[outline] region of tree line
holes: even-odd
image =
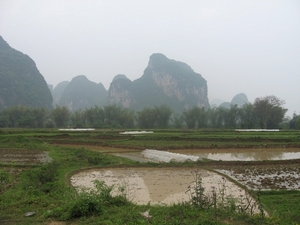
[[[42,108],[31,108],[23,106],[17,106],[1,110],[0,113],[0,127],[55,128],[67,127],[80,128],[88,127],[99,128],[121,128],[125,129],[136,128],[144,129],[161,128],[190,128],[188,129],[201,128],[254,129],[265,128],[263,129],[282,128],[300,129],[300,115],[294,114],[292,120],[286,120],[284,117],[287,110],[282,106],[286,103],[275,96],[267,96],[254,99],[254,103],[248,103],[240,107],[232,104],[230,108],[218,107],[207,109],[197,106],[184,110],[181,115],[174,113],[170,107],[165,104],[158,106],[148,107],[136,112],[134,110],[115,105],[109,105],[101,107],[96,106],[85,110],[77,110],[72,112],[65,106],[57,106],[50,110],[46,110]]]

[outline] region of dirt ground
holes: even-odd
[[[44,163],[49,162],[52,160],[50,156],[49,158],[48,152],[38,151],[39,150],[21,149],[1,148],[0,149],[0,163],[7,164],[28,165],[34,165],[40,163]]]

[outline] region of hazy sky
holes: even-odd
[[[78,75],[85,75],[88,79],[97,83],[103,83],[107,90],[113,77],[118,74],[124,74],[133,81],[141,76],[148,63],[150,55],[154,53],[162,53],[171,59],[184,62],[191,66],[194,71],[201,74],[207,81],[209,100],[218,99],[229,101],[237,94],[242,92],[246,94],[252,103],[256,97],[262,97],[268,95],[274,95],[286,101],[285,107],[289,109],[288,114],[300,113],[300,0],[164,0],[4,0],[0,0],[0,35],[14,48],[30,56],[34,61],[47,82],[56,86],[60,81],[69,80]]]

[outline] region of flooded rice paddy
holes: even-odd
[[[238,182],[244,185],[249,189],[256,190],[300,190],[300,169],[299,165],[280,165],[272,166],[255,165],[251,166],[246,166],[240,167],[242,166],[229,167],[222,169],[215,170],[232,178]]]
[[[166,152],[176,153],[181,154],[198,157],[200,159],[207,159],[219,161],[253,161],[276,160],[283,160],[300,159],[300,148],[285,148],[284,146],[280,148],[264,148],[260,147],[256,148],[239,148],[217,149],[177,149],[163,150]],[[155,161],[155,159],[151,159],[146,157],[142,154],[143,150],[122,148],[117,148],[105,146],[106,147],[101,146],[81,145],[61,144],[62,146],[75,147],[85,147],[92,150],[112,154],[129,158],[135,158],[132,160],[141,161],[139,162]]]
[[[102,169],[79,172],[71,177],[71,184],[77,188],[93,188],[95,179],[96,180],[104,181],[108,186],[115,185],[114,194],[118,194],[118,187],[124,187],[125,193],[129,200],[137,204],[165,204],[169,205],[175,203],[185,202],[189,201],[191,197],[190,192],[187,191],[190,185],[193,185],[195,180],[195,173],[192,169],[180,168],[112,168],[110,169]],[[222,189],[227,197],[238,198],[245,195],[245,191],[235,184],[218,174],[202,169],[196,172],[201,175],[203,187],[204,187],[206,195],[210,195],[213,191],[220,192]]]
[[[300,156],[300,148],[262,148],[240,149],[236,148],[226,149],[190,149],[168,150],[166,155],[172,155],[168,153],[200,157],[199,160],[208,159],[215,160],[210,164],[205,164],[211,169],[231,178],[242,185],[251,190],[300,190]],[[148,201],[166,203],[186,200],[188,196],[183,194],[190,181],[187,174],[179,179],[179,175],[174,173],[169,177],[177,177],[179,184],[171,184],[168,186],[180,187],[181,195],[178,189],[170,191],[169,189],[158,191],[158,187],[166,187],[169,185],[163,183],[149,188],[145,179],[155,180],[154,176],[147,178],[143,177],[140,173],[147,174],[138,169],[132,175],[125,178],[132,183],[133,193],[137,191],[133,187],[137,187],[139,191],[148,189],[143,196],[148,196],[143,199],[136,200],[144,203]],[[98,150],[96,146],[93,146],[94,150],[107,153],[141,162],[163,162],[154,157],[149,157],[140,150],[109,148],[102,147]],[[106,180],[112,183],[109,179],[116,181],[122,177],[123,181],[125,175],[116,170],[111,178],[104,176]],[[217,181],[214,177],[210,182],[207,176],[203,180],[207,190]],[[94,176],[103,177],[103,172],[96,172],[102,175],[91,174],[86,175],[90,180]],[[166,173],[165,169],[157,169],[164,171],[160,176],[158,170],[152,173],[159,177]],[[158,178],[156,182],[166,182],[165,179]],[[215,173],[207,172],[204,174],[210,174],[210,176],[215,177]],[[75,186],[81,185],[78,181],[73,180]],[[177,196],[171,200],[170,194]],[[135,178],[144,181],[134,181]],[[137,183],[144,184],[138,187]],[[180,173],[184,175],[183,168]],[[155,191],[159,196],[153,195]],[[91,186],[93,181],[88,181]],[[169,193],[168,197],[164,191]],[[167,162],[173,161],[168,159]],[[82,173],[80,176],[85,177]],[[175,191],[178,194],[174,195]]]
[[[233,149],[203,149],[197,150],[199,149],[176,150],[170,150],[170,152],[197,156],[201,159],[219,160],[228,161],[252,161],[275,160],[281,160],[300,159],[300,148],[271,148],[243,149],[237,149],[231,148]]]

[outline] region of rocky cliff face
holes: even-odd
[[[111,105],[115,104],[120,105],[126,108],[128,108],[135,104],[135,99],[132,93],[132,82],[124,75],[118,75],[116,76],[115,76],[112,82],[108,91],[108,104]]]
[[[93,82],[89,80],[83,75],[79,75],[71,80],[64,89],[64,90],[59,100],[59,106],[67,106],[71,111],[80,109],[84,109],[91,108],[97,106],[102,106],[106,104],[107,92],[102,83],[98,84]]]
[[[117,104],[139,110],[145,107],[151,107],[155,105],[160,106],[158,105],[167,104],[175,111],[180,112],[185,109],[195,106],[204,107],[209,107],[207,95],[207,84],[205,79],[199,74],[194,72],[191,67],[184,63],[169,59],[162,54],[152,54],[150,58],[148,65],[143,74],[142,77],[132,82],[128,78],[119,76],[116,77],[111,84],[108,95],[108,102]]]
[[[43,108],[48,109],[52,108],[52,96],[47,84],[44,78],[38,70],[35,63],[29,56],[22,53],[10,47],[4,40],[0,35],[0,109],[6,108],[14,106],[25,106],[37,108]]]

